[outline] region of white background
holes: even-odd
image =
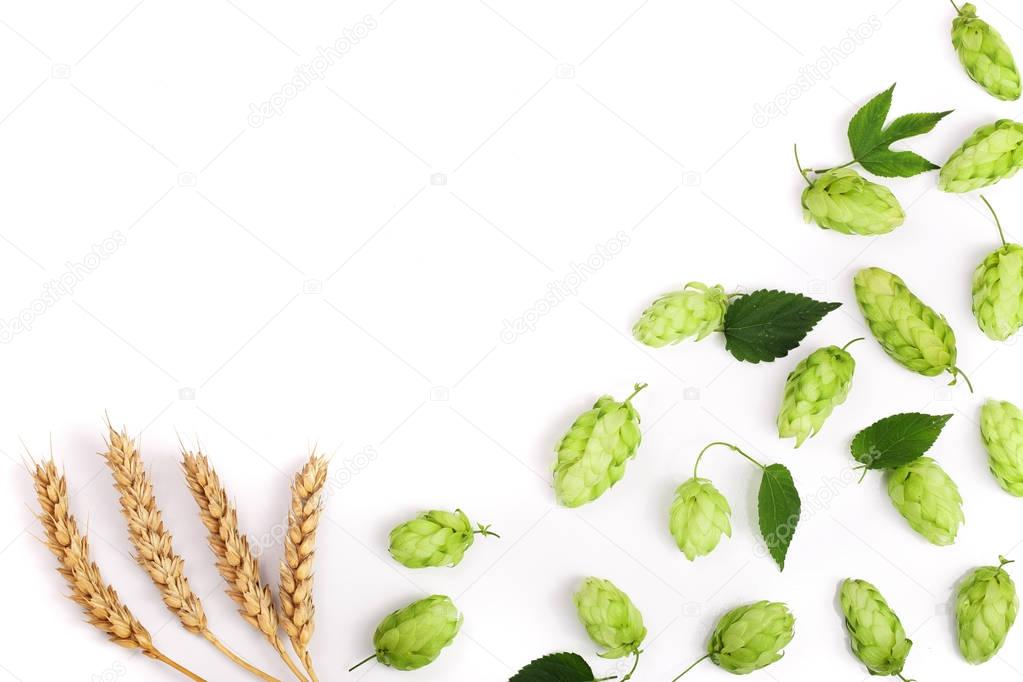
[[[213,680],[247,679],[176,623],[132,560],[110,481],[99,457],[104,413],[141,437],[161,506],[216,634],[251,660],[283,676],[280,663],[222,593],[191,499],[177,470],[177,438],[202,443],[238,502],[242,526],[264,550],[263,573],[272,582],[280,550],[272,530],[286,514],[288,478],[315,444],[336,456],[317,559],[315,657],[323,680],[500,681],[538,654],[580,651],[605,675],[614,672],[577,622],[570,593],[586,574],[608,577],[633,597],[650,630],[636,680],[668,680],[699,655],[719,614],[761,597],[786,601],[797,616],[796,635],[784,660],[755,675],[766,680],[865,679],[866,672],[850,653],[835,598],[842,577],[863,577],[880,586],[915,641],[906,674],[924,681],[1014,679],[1023,671],[1023,633],[1016,631],[998,658],[977,669],[960,659],[947,604],[959,577],[1023,542],[1020,502],[1000,490],[988,472],[975,421],[983,398],[1022,401],[1020,348],[986,340],[971,318],[969,282],[972,269],[996,243],[995,228],[976,197],[940,194],[934,174],[889,182],[909,214],[905,225],[881,239],[844,236],[803,224],[791,144],[799,141],[806,166],[836,165],[848,159],[844,125],[860,103],[897,80],[893,112],[958,110],[911,147],[940,164],[976,126],[1022,110],[989,97],[964,76],[949,45],[950,6],[922,1],[756,3],[417,1],[332,3],[130,0],[105,3],[7,3],[0,12],[0,158],[0,317],[9,321],[31,308],[51,279],[74,278],[74,290],[28,314],[32,326],[1,345],[5,514],[0,522],[0,571],[5,587],[0,680],[172,680],[174,674],[136,654],[113,647],[81,620],[38,537],[23,458],[53,454],[66,470],[102,570],[166,652]],[[799,452],[775,437],[774,420],[785,375],[810,349],[864,334],[849,283],[857,268],[890,268],[948,319],[959,335],[960,362],[978,393],[903,371],[870,340],[852,347],[858,365],[852,396]],[[655,295],[693,279],[727,287],[776,287],[842,302],[792,356],[764,366],[735,363],[718,337],[654,352],[630,340],[629,326]],[[933,452],[964,493],[967,523],[954,547],[936,548],[911,531],[887,499],[880,474],[855,486],[847,443],[856,431],[883,415],[913,410],[955,414]],[[724,449],[710,454],[701,469],[732,500],[735,533],[709,557],[687,563],[666,532],[666,508],[704,442],[726,439],[792,468],[805,505],[784,574],[756,550],[756,470]],[[572,419],[605,392],[623,398],[640,379],[651,384],[635,401],[644,419],[645,439],[624,480],[597,502],[576,511],[555,507],[548,472],[555,444]],[[464,631],[435,664],[406,676],[377,665],[343,671],[370,652],[372,630],[385,613],[433,591],[451,595],[465,614]],[[406,571],[386,556],[387,531],[420,509],[460,507],[504,536],[478,541],[456,569]],[[250,106],[269,100],[326,46],[368,18],[376,28],[260,126],[250,125]],[[536,302],[611,239],[628,242],[553,306]],[[1023,10],[1000,0],[979,9],[1023,53]],[[988,192],[1010,233],[1023,227],[1018,178]],[[529,315],[536,329],[502,340],[505,323]],[[756,110],[780,97],[786,110],[754,120]],[[727,675],[705,662],[695,677],[722,681]],[[98,264],[89,253],[121,240]],[[827,79],[808,70],[820,60]]]

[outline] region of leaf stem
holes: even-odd
[[[845,351],[849,346],[859,341],[863,341],[865,337],[858,337],[846,343],[841,349],[841,350]]]
[[[376,652],[359,662],[355,665],[348,669],[348,672],[351,672],[368,662],[376,657]]]
[[[963,12],[955,2],[954,0],[950,0],[951,3],[956,10],[959,15]]]
[[[485,537],[490,536],[500,538],[500,535],[490,530],[490,525],[477,524],[478,528],[472,532],[474,535],[479,534]]]
[[[677,676],[670,682],[676,682],[687,673],[711,655],[708,653],[701,657],[691,664]]]
[[[623,402],[627,403],[631,401],[637,394],[647,387],[648,387],[648,383],[638,383],[634,385],[634,389],[633,393],[628,396]]]
[[[993,216],[996,224],[1003,247],[1007,245],[1002,226],[1001,225],[999,217],[988,200],[982,195],[980,195],[980,199],[984,202]]]
[[[621,682],[626,682],[631,679],[638,665],[639,659],[642,652],[641,650],[636,650],[634,653],[634,660],[633,665],[629,672],[625,676],[621,678]]]
[[[966,382],[970,393],[974,393],[974,389],[971,381],[966,373],[957,367],[953,367],[950,371],[953,377],[953,378],[949,385],[955,385],[960,375]]]
[[[809,186],[812,186],[812,181],[808,178],[807,174],[807,170],[803,168],[798,155],[798,149],[797,144],[794,144],[793,147],[794,154],[798,169],[803,178]]]
[[[848,167],[857,163],[858,162],[857,158],[850,161],[841,165],[829,168],[823,169],[812,169],[810,172],[817,174],[825,173],[830,171],[844,168]]]
[[[1003,555],[999,555],[998,560],[999,558],[999,569],[1003,568],[1005,565],[1016,562],[1014,560],[1006,559]]]
[[[726,442],[716,441],[710,443],[703,448],[699,453],[695,463],[693,472],[694,478],[696,478],[699,464],[707,450],[714,446],[723,446],[728,448],[737,453],[755,465],[763,471],[767,467],[750,456],[737,446]]]

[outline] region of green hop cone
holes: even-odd
[[[956,600],[956,619],[960,651],[970,664],[979,664],[987,661],[995,655],[1003,645],[1016,617],[1019,605],[1014,582],[1003,567],[1009,561],[999,556],[999,566],[986,566],[975,569],[964,578],[959,587]]]
[[[661,296],[646,309],[634,326],[633,334],[636,339],[648,346],[657,347],[674,344],[691,337],[698,341],[715,331],[720,331],[725,315],[728,298],[720,284],[710,287],[698,282],[690,282],[681,289]]]
[[[816,434],[835,408],[845,401],[850,390],[855,366],[854,358],[845,350],[849,344],[842,348],[829,346],[817,350],[798,363],[786,380],[781,408],[777,420],[779,437],[784,438],[796,437],[795,447],[799,447],[807,438]]]
[[[901,278],[881,268],[871,267],[859,271],[854,278],[854,288],[858,304],[872,333],[889,356],[908,369],[926,376],[935,376],[943,372],[951,373],[953,385],[962,372],[956,366],[957,351],[955,335],[943,317],[926,305],[910,291]]]
[[[972,291],[973,312],[980,328],[992,340],[1004,341],[1015,334],[1023,324],[1023,247],[1016,244],[1007,244],[988,255],[974,271]]]
[[[961,63],[972,80],[979,84],[991,95],[1001,100],[1017,100],[1021,93],[1021,84],[1020,75],[1010,50],[1000,34],[986,22],[977,17],[976,8],[972,3],[965,3],[952,23],[952,42]]]
[[[941,169],[939,176],[939,189],[948,192],[967,192],[987,186],[1014,175],[1023,165],[1023,124],[1005,118],[993,123],[979,127],[951,156]]]
[[[907,638],[900,620],[874,585],[864,580],[846,579],[842,584],[839,597],[853,652],[872,675],[889,676],[901,674],[913,642]]]
[[[1013,495],[1023,497],[1023,412],[1011,403],[1002,401],[988,400],[981,409],[980,424],[981,436],[988,454],[990,470],[1002,488]]]
[[[933,544],[941,546],[951,545],[955,541],[959,526],[963,523],[962,500],[956,485],[944,470],[930,457],[919,457],[911,462],[889,471],[888,492],[893,503],[912,528]]]
[[[399,670],[407,671],[421,668],[433,662],[445,647],[452,643],[462,624],[462,617],[449,597],[441,595],[432,595],[391,613],[382,620],[374,634],[374,654],[351,668],[350,671],[375,658],[381,663]]]
[[[641,645],[647,633],[641,614],[627,595],[609,581],[593,577],[587,577],[573,596],[579,618],[593,642],[606,649],[599,656],[610,659],[621,658],[638,653]]]
[[[760,669],[781,659],[783,655],[782,649],[793,639],[794,618],[786,605],[778,602],[760,601],[735,608],[725,614],[718,622],[708,644],[707,652],[712,662],[732,674],[747,674]]]
[[[834,230],[843,234],[876,235],[890,232],[903,223],[905,215],[898,201],[891,191],[883,186],[866,180],[851,168],[835,168],[820,175],[803,191],[802,200],[805,221],[816,223],[819,227]]]
[[[731,537],[731,529],[730,521],[731,509],[726,499],[707,479],[693,477],[683,483],[677,488],[670,512],[669,521],[670,531],[679,548],[690,562],[697,557],[707,555],[717,547],[723,535]]]
[[[569,507],[576,507],[597,499],[624,476],[626,463],[635,455],[641,441],[640,418],[630,400],[647,385],[637,384],[633,393],[623,402],[616,401],[609,395],[598,399],[593,408],[577,418],[556,448],[557,455],[554,465],[554,487],[559,504]]]
[[[465,552],[473,543],[475,534],[496,536],[488,527],[481,525],[474,529],[468,517],[460,509],[453,512],[434,510],[421,513],[415,518],[397,526],[390,533],[390,553],[395,560],[409,568],[456,566],[462,559]]]

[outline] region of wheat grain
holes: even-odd
[[[326,459],[313,452],[304,467],[295,475],[291,490],[292,497],[283,557],[281,564],[279,594],[283,614],[282,622],[296,652],[313,682],[318,682],[308,648],[314,629],[314,604],[312,596],[313,568],[317,529],[321,510],[322,491],[326,482],[328,466]]]
[[[227,594],[239,607],[239,612],[246,620],[263,634],[297,678],[305,682],[305,677],[288,654],[279,635],[279,620],[270,589],[261,581],[258,563],[250,550],[248,539],[239,531],[236,511],[218,477],[203,453],[183,450],[182,467],[189,487],[200,511],[200,517],[208,532],[208,542],[217,562],[217,568],[227,585]]]
[[[185,575],[183,558],[174,551],[171,536],[164,525],[155,497],[151,480],[144,468],[138,448],[125,430],[118,432],[108,423],[108,439],[106,451],[102,454],[113,476],[115,488],[120,496],[121,510],[127,521],[129,537],[136,551],[135,558],[160,590],[164,603],[178,618],[184,628],[190,632],[200,635],[232,661],[266,682],[279,682],[279,680],[256,668],[223,645],[208,627],[207,619],[200,600],[192,591]]]
[[[45,532],[46,544],[59,562],[58,570],[69,586],[71,599],[81,606],[89,623],[106,633],[109,639],[120,646],[139,650],[144,654],[169,666],[196,682],[205,682],[202,678],[167,657],[154,646],[150,634],[121,601],[115,590],[104,582],[98,567],[90,558],[88,539],[80,532],[74,516],[70,513],[66,479],[51,460],[42,464],[36,463],[33,473],[36,496],[42,512],[38,515]]]

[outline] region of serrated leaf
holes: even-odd
[[[900,413],[882,419],[860,431],[854,438],[851,445],[852,456],[867,469],[885,469],[897,467],[911,462],[924,454],[933,444],[952,415],[931,415],[919,413]]]
[[[509,680],[509,682],[593,682],[595,677],[591,668],[582,657],[574,653],[563,652],[549,654],[533,661],[524,667]]]
[[[870,173],[883,177],[911,177],[918,174],[939,168],[939,167],[916,153],[909,151],[897,151],[882,149],[860,159],[859,163]]]
[[[800,516],[801,502],[790,472],[786,467],[780,464],[772,464],[764,468],[758,496],[758,515],[761,534],[769,551],[781,570],[784,570],[785,559]]]
[[[915,153],[907,151],[895,151],[888,148],[892,143],[929,132],[951,111],[907,114],[897,118],[884,129],[884,124],[891,107],[894,84],[889,89],[875,96],[854,115],[850,121],[847,134],[854,159],[869,172],[884,177],[910,177],[939,167]]]
[[[840,303],[817,301],[803,295],[773,290],[759,290],[735,299],[728,305],[723,328],[727,350],[740,360],[756,363],[763,361],[772,361],[786,355],[797,346],[811,329],[829,312],[839,307]]]
[[[881,131],[891,107],[895,83],[888,89],[878,94],[856,112],[850,121],[847,133],[854,158],[858,158],[867,153],[878,144],[881,138]]]

